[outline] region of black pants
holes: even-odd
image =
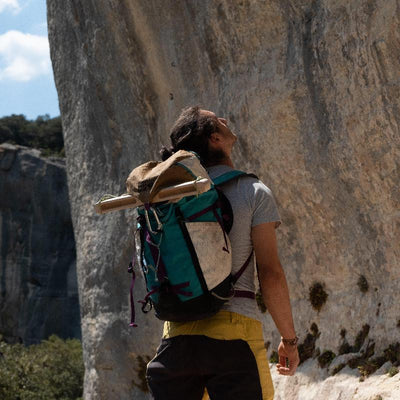
[[[248,344],[243,340],[219,340],[200,335],[181,335],[171,338],[163,339],[153,360],[148,364],[147,373],[148,383],[155,400],[201,400],[206,387],[211,400],[262,400],[262,392],[256,360]]]

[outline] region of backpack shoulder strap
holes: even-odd
[[[258,180],[258,177],[254,174],[238,170],[233,170],[219,176],[213,180],[214,185],[218,186],[238,178],[242,176],[247,176],[252,177]],[[249,256],[238,272],[232,276],[233,284],[235,284],[247,268],[249,265],[253,255],[253,249]],[[242,297],[251,299],[255,299],[255,295],[253,292],[245,290],[234,290],[234,297]]]
[[[233,170],[220,175],[214,179],[213,180],[214,185],[218,186],[238,178],[242,176],[249,176],[258,179],[256,175],[251,173],[247,173],[243,171],[237,170]]]

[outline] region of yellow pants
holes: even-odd
[[[168,338],[180,335],[204,335],[214,339],[227,340],[235,340],[240,339],[247,342],[255,357],[258,369],[263,396],[262,400],[272,400],[274,396],[274,391],[267,358],[267,354],[264,343],[262,328],[262,324],[258,321],[245,316],[227,311],[221,311],[212,317],[196,321],[180,323],[168,321],[164,323],[163,337]],[[205,392],[203,400],[209,400],[207,392]]]

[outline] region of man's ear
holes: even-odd
[[[219,134],[218,132],[214,132],[210,135],[209,139],[212,144],[218,144],[220,140]]]

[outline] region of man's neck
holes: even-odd
[[[214,164],[208,165],[208,167],[211,167],[220,165],[224,165],[228,166],[232,168],[234,168],[233,162],[230,157],[227,157],[223,159]]]

